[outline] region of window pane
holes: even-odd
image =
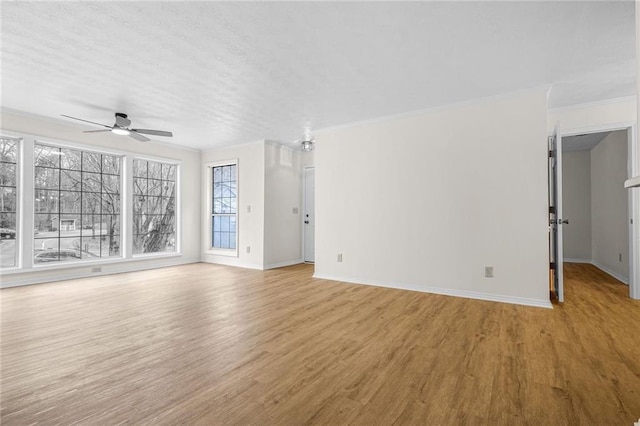
[[[36,213],[53,213],[57,214],[59,211],[59,191],[43,190],[35,190],[35,201],[34,208]]]
[[[17,199],[16,191],[15,187],[0,187],[0,212],[16,212],[16,197]]]
[[[229,239],[230,247],[228,248],[235,249],[236,247],[236,234],[234,233],[230,233],[229,235]]]
[[[82,190],[86,192],[101,192],[102,187],[101,182],[101,174],[97,173],[90,173],[84,172],[82,175]]]
[[[146,176],[150,179],[155,179],[160,180],[162,176],[161,170],[162,164],[157,162],[149,161],[148,164],[148,176]]]
[[[62,148],[60,157],[61,161],[61,169],[74,170],[81,170],[82,158],[81,151],[77,150]]]
[[[65,237],[80,236],[81,216],[76,214],[64,214],[64,213],[60,215],[60,219],[58,224],[60,232],[60,237]]]
[[[39,166],[55,168],[59,168],[60,161],[60,149],[58,148],[42,145],[36,144],[34,147],[34,162],[35,166]]]
[[[66,190],[77,191],[81,191],[81,184],[82,180],[80,171],[76,171],[60,170],[60,189]]]
[[[102,235],[108,235],[106,236],[115,235],[121,235],[120,228],[120,215],[103,215],[100,220],[101,220],[101,224],[97,225],[101,228]]]
[[[213,232],[213,247],[220,248],[221,248],[221,233],[219,232]]]
[[[147,179],[143,178],[135,178],[134,181],[134,194],[139,195],[146,195],[147,193]]]
[[[16,213],[0,213],[0,267],[4,268],[16,266],[16,228]]]
[[[147,212],[147,197],[145,196],[134,196],[134,214],[140,215],[142,214],[146,214]]]
[[[55,169],[39,167],[35,167],[34,184],[35,188],[52,189],[58,189],[60,184],[60,178],[59,169]]]
[[[173,182],[167,181],[163,181],[162,184],[163,185],[162,190],[162,195],[166,197],[170,197],[174,196],[174,189],[175,183]]]
[[[121,157],[106,155],[102,154],[102,171],[104,174],[115,175],[120,175],[120,171]]]
[[[102,223],[102,217],[99,215],[82,215],[82,230],[81,232],[83,237],[99,238],[106,230],[101,227]]]
[[[17,163],[17,154],[18,144],[21,139],[17,138],[6,137],[2,136],[4,137],[0,137],[0,161],[10,163]]]
[[[116,194],[120,194],[120,177],[116,175],[104,175],[103,173],[102,180],[102,191],[107,193]]]
[[[0,186],[16,186],[16,164],[4,163],[0,163]]]
[[[134,159],[133,162],[133,176],[136,177],[142,177],[146,178],[147,176],[147,162],[143,160]]]
[[[120,235],[111,235],[101,240],[101,257],[107,257],[120,256]]]
[[[162,179],[165,180],[171,181],[175,181],[176,167],[175,165],[169,165],[163,164],[162,169]]]
[[[120,214],[120,194],[101,194],[102,200],[102,214]]]
[[[101,214],[101,203],[102,197],[100,193],[83,192],[82,197],[82,214]]]
[[[65,213],[81,213],[81,192],[74,192],[60,191],[60,212]]]
[[[153,197],[149,196],[148,198],[147,196],[147,213],[150,214],[155,215],[159,215],[164,213],[162,210],[162,198],[160,197]]]
[[[48,213],[46,214],[34,214],[34,234],[39,238],[47,238],[58,237],[58,213]]]
[[[82,155],[82,170],[86,172],[91,172],[100,173],[102,168],[101,167],[102,155],[97,153],[83,152]]]
[[[159,196],[162,194],[162,181],[153,179],[149,179],[147,183],[147,190],[148,195]]]

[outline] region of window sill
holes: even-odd
[[[206,250],[205,249],[205,254],[210,255],[222,256],[231,257],[238,257],[238,250],[236,249],[214,249],[210,248]]]
[[[3,269],[0,273],[0,275],[11,275],[24,273],[77,268],[98,266],[131,262],[162,258],[181,257],[183,253],[163,253],[159,254],[150,254],[136,255],[131,258],[126,258],[120,257],[101,260],[81,262],[61,262],[54,265],[34,265],[30,268],[20,268],[14,267],[10,269]]]

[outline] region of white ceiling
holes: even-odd
[[[173,143],[202,149],[263,139],[284,140],[300,138],[306,126],[312,130],[463,101],[553,83],[549,107],[558,107],[635,94],[634,39],[634,2],[479,2],[49,2],[2,2],[2,107],[50,117],[66,114],[111,125],[114,111],[129,113],[133,127],[174,131]]]
[[[562,148],[563,152],[584,151],[589,151],[599,144],[603,140],[612,132],[601,132],[599,133],[583,134],[579,135],[564,137],[562,139]]]

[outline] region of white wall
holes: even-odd
[[[266,142],[265,147],[265,203],[264,236],[264,267],[269,268],[293,264],[302,262],[301,244],[302,198],[302,173],[301,158],[305,153],[284,145]],[[296,208],[298,213],[293,213]]]
[[[32,269],[20,271],[2,271],[2,287],[17,285],[59,280],[87,276],[145,269],[200,261],[200,255],[200,165],[199,151],[179,148],[178,146],[154,142],[148,143],[138,143],[129,138],[112,135],[111,133],[83,134],[83,129],[62,121],[2,110],[0,114],[1,128],[6,131],[34,135],[41,141],[57,142],[69,142],[85,146],[105,149],[137,155],[145,155],[181,161],[180,192],[181,205],[180,216],[181,242],[181,255],[169,257],[142,258],[101,262],[102,273],[91,273],[91,266],[85,265],[72,266],[36,267]]]
[[[202,192],[199,196],[198,202],[202,204],[202,212],[203,218],[202,261],[259,269],[264,268],[264,244],[265,148],[264,141],[258,141],[253,143],[202,152],[202,161],[200,167],[202,171]],[[210,163],[238,159],[238,257],[212,254],[209,250],[211,246],[210,228],[211,212],[207,210],[207,199],[210,195],[210,186],[209,177],[206,172],[206,164]],[[247,247],[250,247],[250,253],[247,253]]]
[[[545,92],[541,90],[436,111],[316,132],[316,275],[320,277],[424,291],[549,307],[547,185],[546,105]],[[494,266],[495,278],[484,278],[485,265]],[[343,263],[337,263],[337,253],[343,253]]]
[[[627,98],[613,99],[608,101],[596,103],[579,105],[568,107],[549,110],[548,115],[548,132],[551,133],[557,122],[561,124],[562,132],[571,132],[577,130],[586,130],[590,128],[615,125],[621,123],[632,123],[636,121],[636,101],[635,97],[629,97]]]
[[[592,228],[591,219],[591,153],[588,149],[583,151],[563,152],[563,218],[569,219],[569,224],[563,226],[564,240],[564,261],[592,262],[592,255],[591,232]]]
[[[591,150],[591,180],[592,194],[591,199],[592,221],[592,257],[595,264],[625,282],[629,283],[629,242],[628,191],[624,187],[624,182],[627,178],[627,148],[628,140],[626,131],[616,131],[607,136],[604,140]]]

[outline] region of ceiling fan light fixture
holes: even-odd
[[[313,144],[314,144],[312,140],[305,140],[301,142],[302,151],[309,152],[313,150]]]
[[[112,130],[113,133],[119,135],[129,135],[130,131],[127,129],[119,127],[113,127]]]

